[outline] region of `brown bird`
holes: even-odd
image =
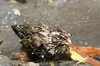
[[[48,59],[46,60],[52,59],[54,60],[62,58],[61,59],[63,58],[67,60],[70,59],[77,60],[79,64],[80,63],[83,62],[83,63],[87,62],[90,63],[95,66],[99,66],[100,65],[100,61],[96,61],[98,60],[91,58],[94,57],[96,55],[100,55],[100,50],[99,48],[87,47],[82,47],[73,45],[71,41],[71,34],[67,33],[66,32],[62,30],[56,29],[55,30],[50,28],[47,26],[43,24],[42,26],[42,24],[34,27],[33,27],[21,25],[17,25],[13,26],[12,27],[16,34],[22,39],[21,41],[22,45],[26,47],[25,49],[29,49],[31,51],[35,54],[36,52],[36,55],[43,57],[43,59]],[[35,49],[37,51],[32,51]],[[39,53],[37,53],[38,51],[39,49]]]

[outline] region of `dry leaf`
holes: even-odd
[[[71,55],[71,58],[74,60],[76,60],[80,62],[86,62],[85,58],[84,58],[79,54],[76,52],[72,50],[70,51]]]
[[[71,58],[74,60],[76,60],[80,62],[87,62],[93,65],[94,66],[100,66],[100,61],[97,60],[92,58],[93,57],[96,55],[100,55],[100,49],[99,48],[87,47],[80,47],[70,44],[70,45],[72,48],[71,52],[70,50],[71,56]]]
[[[100,55],[100,49],[99,48],[87,47],[82,47],[76,46],[71,44],[72,50],[76,51],[78,49],[87,54],[88,56],[93,57],[97,55]]]

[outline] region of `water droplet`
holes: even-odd
[[[44,55],[40,56],[43,58],[44,58]]]
[[[76,13],[72,12],[72,15],[76,15]]]
[[[47,10],[46,11],[45,9],[44,14],[47,14]]]
[[[7,28],[10,26],[5,26]]]
[[[91,10],[88,10],[89,13]]]
[[[26,20],[23,21],[26,22]]]
[[[70,3],[73,4],[75,2],[71,1]]]
[[[83,9],[84,9],[84,7],[80,7]]]
[[[66,3],[68,1],[66,0],[62,0]]]
[[[9,15],[12,13],[8,12],[8,16]]]
[[[12,20],[13,18],[14,17],[9,18]]]
[[[34,54],[32,51],[32,56]]]
[[[95,11],[98,11],[98,9],[95,9]]]
[[[83,44],[82,40],[80,43]]]
[[[87,15],[86,19],[90,19]]]
[[[4,20],[3,22],[2,20],[2,24],[5,24]]]
[[[85,45],[88,45],[88,43],[85,43]]]
[[[5,17],[6,20],[8,17]]]
[[[8,29],[5,28],[4,30],[6,31]]]
[[[14,21],[15,26],[17,23],[17,21]]]
[[[15,13],[13,14],[20,16],[20,11],[17,9],[13,9],[11,10]]]

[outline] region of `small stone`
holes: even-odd
[[[30,62],[25,65],[27,66],[40,66],[39,63]]]
[[[11,66],[9,65],[13,63],[11,61],[10,58],[6,57],[8,56],[0,55],[0,65],[3,66]]]

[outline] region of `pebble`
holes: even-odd
[[[4,55],[0,55],[0,66],[12,66],[12,62],[11,61],[9,57],[8,59],[8,57]]]
[[[39,66],[39,63],[30,62],[25,65],[27,66]]]
[[[23,62],[25,63],[21,63],[17,66],[40,66],[39,63],[29,62],[27,63]]]

